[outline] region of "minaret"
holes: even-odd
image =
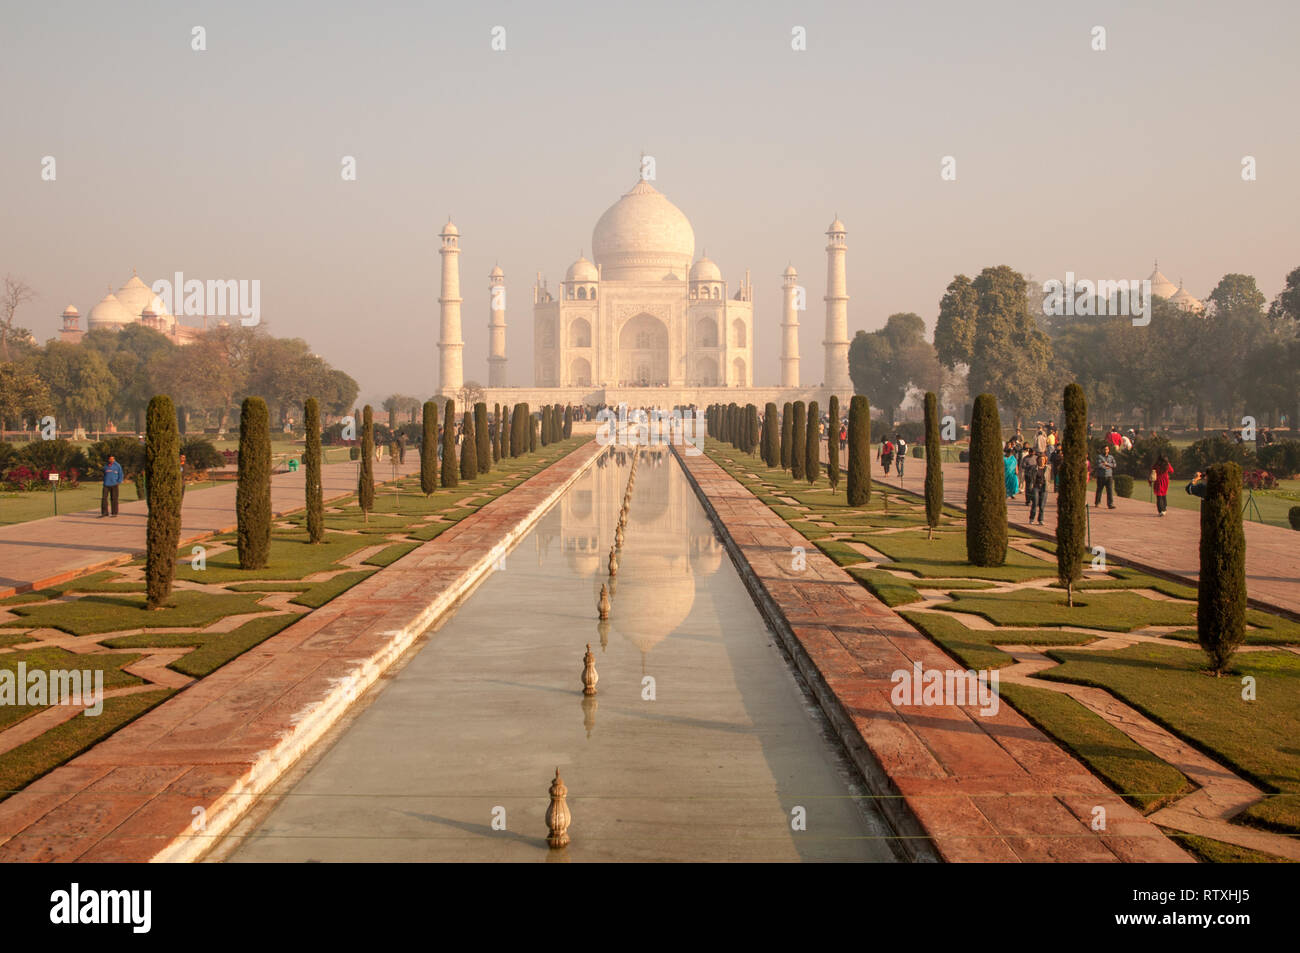
[[[844,393],[852,390],[848,369],[849,340],[847,326],[847,301],[845,262],[846,246],[846,233],[844,225],[837,216],[826,232],[829,242],[826,248],[828,259],[826,306],[826,330],[823,344],[825,351],[824,385],[833,392]]]
[[[489,278],[489,291],[490,311],[488,328],[489,332],[489,387],[507,387],[506,364],[506,294],[504,272],[498,265],[493,268]]]
[[[459,231],[450,219],[441,233],[442,244],[440,250],[442,258],[442,291],[439,301],[441,307],[440,348],[440,393],[445,396],[457,395],[463,386],[463,342],[461,336],[461,299],[459,289]]]
[[[791,265],[784,271],[783,282],[783,292],[784,296],[782,330],[781,387],[799,387],[798,297],[797,270]]]

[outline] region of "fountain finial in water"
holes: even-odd
[[[599,597],[598,606],[598,615],[601,620],[608,620],[610,612],[610,602],[608,590],[606,585],[602,583]]]
[[[572,819],[566,801],[567,789],[561,778],[557,767],[554,780],[548,789],[551,801],[545,816],[548,829],[547,843],[551,849],[558,849],[567,846],[571,840],[567,831]]]
[[[584,667],[581,678],[584,687],[583,691],[584,695],[591,696],[597,694],[596,685],[599,677],[594,664],[594,657],[589,642],[586,647],[586,652],[584,658]]]

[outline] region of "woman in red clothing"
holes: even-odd
[[[1170,478],[1173,473],[1173,467],[1162,453],[1158,458],[1151,472],[1149,480],[1152,484],[1159,517],[1164,517],[1167,507],[1167,497]]]

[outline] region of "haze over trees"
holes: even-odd
[[[856,392],[867,397],[871,403],[882,411],[886,425],[892,429],[900,406],[912,388],[928,391],[938,391],[942,384],[942,376],[934,345],[927,341],[925,322],[918,314],[908,312],[890,315],[883,329],[872,332],[858,331],[850,345],[849,354],[849,372]]]

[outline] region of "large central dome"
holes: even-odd
[[[660,280],[670,273],[684,279],[690,268],[694,252],[694,232],[685,214],[642,178],[601,216],[593,231],[592,248],[595,262],[601,266],[603,280]]]

